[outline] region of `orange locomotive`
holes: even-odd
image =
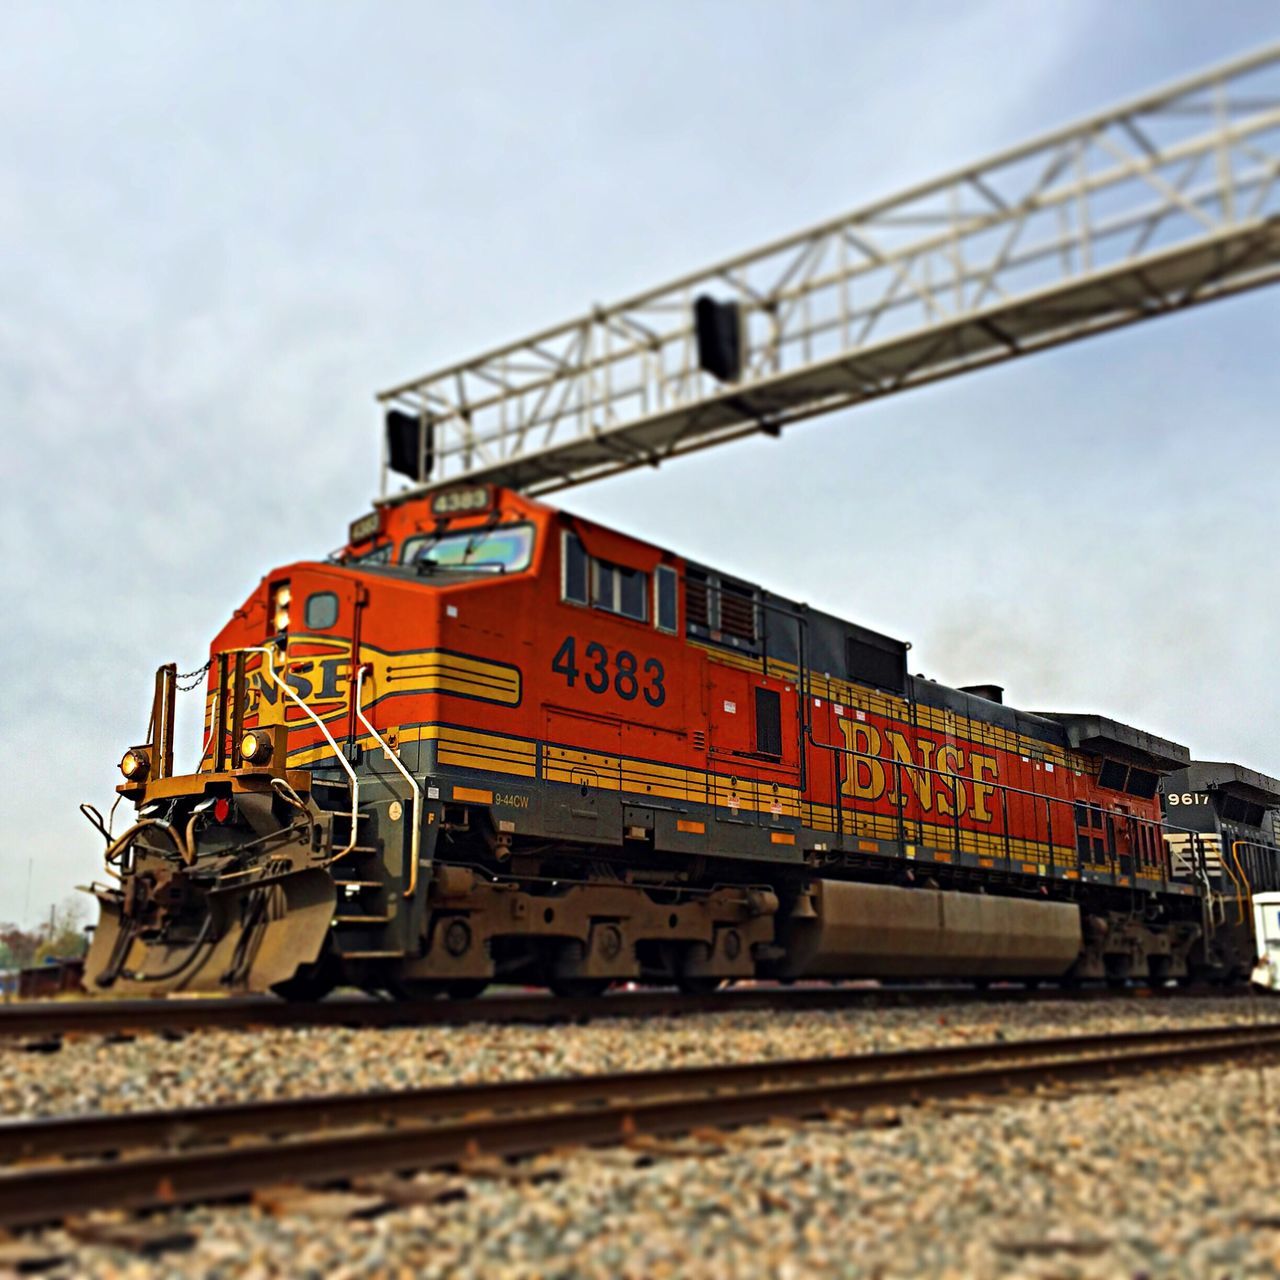
[[[310,998],[341,982],[400,993],[475,992],[494,979],[547,984],[560,993],[597,991],[624,979],[708,989],[727,979],[884,976],[1050,979],[1231,973],[1249,962],[1245,945],[1213,925],[1198,881],[1172,869],[1160,831],[1159,777],[1190,762],[1185,748],[1098,716],[1029,714],[1004,706],[996,686],[955,690],[907,673],[907,645],[511,492],[482,486],[388,500],[352,526],[349,546],[330,561],[292,564],[267,576],[212,644],[203,752],[197,773],[173,774],[174,668],[159,671],[148,742],[125,753],[123,794],[139,806],[138,822],[107,845],[109,873],[86,979],[95,990],[267,990]]]

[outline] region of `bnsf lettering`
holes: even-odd
[[[641,664],[636,655],[625,649],[618,650],[611,660],[608,649],[597,641],[588,642],[583,651],[584,666],[578,666],[576,637],[567,636],[552,659],[551,670],[564,678],[568,687],[573,688],[580,676],[589,692],[600,696],[611,690],[624,701],[633,701],[640,693],[650,706],[657,708],[665,703],[664,669],[658,658],[648,658]]]
[[[841,720],[840,725],[849,752],[841,793],[862,800],[875,801],[887,795],[890,803],[904,808],[912,794],[923,811],[950,817],[970,815],[977,822],[990,823],[993,819],[991,803],[997,784],[983,780],[997,777],[996,757],[965,750],[953,744],[940,745],[921,737],[913,744],[899,733],[888,729],[883,734],[871,724]],[[889,755],[881,757],[882,746],[888,745]]]
[[[283,679],[304,702],[313,699],[330,700],[343,696],[339,684],[339,672],[342,667],[349,665],[348,659],[341,657],[327,658],[317,663],[307,662],[284,671]],[[251,685],[266,703],[274,706],[279,695],[276,685],[260,672],[252,674]],[[318,675],[319,687],[317,691],[316,679]]]

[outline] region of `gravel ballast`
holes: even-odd
[[[885,1128],[838,1123],[746,1129],[716,1155],[639,1157],[627,1151],[566,1153],[551,1160],[561,1179],[538,1183],[467,1177],[465,1199],[354,1220],[326,1216],[324,1196],[302,1211],[269,1213],[254,1207],[208,1207],[164,1219],[194,1228],[196,1246],[152,1260],[71,1241],[60,1231],[48,1232],[41,1243],[75,1253],[54,1275],[159,1276],[442,1277],[810,1277],[1034,1277],[1038,1280],[1273,1277],[1280,1273],[1280,1217],[1275,1192],[1280,1068],[1209,1071],[1160,1077],[1118,1089],[957,1109],[905,1109]]]
[[[1050,1095],[919,1108],[804,1125],[779,1125],[659,1143],[656,1150],[560,1151],[518,1168],[551,1174],[549,1181],[494,1176],[491,1169],[443,1179],[461,1198],[348,1218],[342,1196],[272,1197],[260,1205],[203,1206],[147,1219],[193,1230],[194,1247],[149,1258],[49,1229],[19,1242],[67,1259],[44,1273],[56,1276],[301,1277],[695,1277],[1029,1277],[1037,1280],[1274,1277],[1280,1274],[1280,1067],[1194,1070]],[[178,1105],[436,1083],[873,1051],[944,1043],[1270,1020],[1280,1017],[1280,1001],[1234,999],[958,1004],[945,1008],[730,1014],[557,1026],[493,1026],[351,1031],[336,1029],[195,1032],[177,1041],[149,1035],[120,1044],[88,1036],[49,1054],[0,1049],[0,1096],[6,1117]],[[423,1185],[439,1187],[443,1175],[421,1175]]]
[[[0,1116],[7,1118],[123,1111],[430,1085],[884,1051],[947,1042],[980,1041],[1199,1024],[1236,1024],[1264,1016],[1280,1018],[1280,1004],[1246,998],[1124,999],[1079,1002],[1049,1001],[999,1005],[971,1001],[941,1008],[730,1013],[543,1026],[483,1024],[395,1029],[270,1028],[241,1031],[206,1030],[175,1038],[148,1033],[122,1043],[98,1036],[67,1037],[60,1051],[39,1054],[0,1040]]]

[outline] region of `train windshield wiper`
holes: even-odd
[[[476,569],[490,569],[504,575],[508,568],[503,562],[495,560],[457,561],[439,561],[429,556],[422,556],[415,559],[415,567],[420,575],[433,574],[440,571],[457,572],[466,572]]]

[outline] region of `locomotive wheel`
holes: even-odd
[[[551,977],[548,984],[553,994],[560,998],[579,999],[590,998],[604,994],[612,984],[612,980],[605,978],[579,978]]]
[[[293,977],[270,988],[274,994],[289,1002],[307,1003],[321,1000],[331,992],[337,984],[336,966],[332,962],[327,953],[314,963],[300,966]]]
[[[445,989],[439,981],[419,979],[396,979],[387,983],[386,990],[395,1000],[419,1002],[434,1000],[444,994]],[[376,994],[376,990],[371,990],[371,994]]]
[[[711,995],[723,985],[724,980],[716,977],[679,974],[676,980],[677,987],[682,993],[692,996],[702,996]]]
[[[446,992],[449,998],[455,1000],[464,1000],[473,999],[481,995],[487,988],[489,984],[488,979],[473,979],[471,980],[457,980],[449,983],[446,988]]]

